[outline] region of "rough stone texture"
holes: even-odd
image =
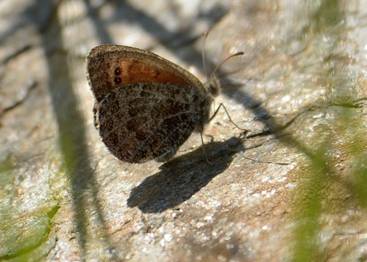
[[[0,1],[0,259],[15,259],[57,261],[107,261],[286,261],[292,259],[297,225],[302,222],[296,211],[316,199],[300,193],[308,180],[318,173],[312,169],[311,152],[328,143],[325,155],[337,173],[314,185],[315,191],[324,192],[317,243],[325,261],[363,261],[367,257],[365,208],[357,200],[357,196],[342,183],[334,183],[338,178],[353,182],[349,172],[358,168],[357,156],[363,159],[365,146],[366,116],[365,110],[367,41],[366,19],[367,2],[360,0],[343,1],[329,0],[312,2],[287,0],[181,1],[81,1],[14,0]],[[101,141],[93,124],[93,99],[85,74],[85,55],[97,43],[115,43],[149,49],[187,68],[204,80],[205,76],[201,61],[202,47],[200,36],[209,27],[211,31],[206,41],[205,50],[209,71],[232,52],[244,51],[245,55],[230,61],[218,72],[223,86],[222,93],[215,103],[223,102],[235,122],[251,131],[245,140],[230,122],[224,111],[220,112],[204,132],[215,140],[204,147],[212,164],[207,164],[198,134],[191,136],[172,161],[164,164],[153,162],[136,165],[120,162],[110,154]]]

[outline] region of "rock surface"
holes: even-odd
[[[234,261],[276,261],[320,259],[334,261],[362,261],[367,258],[366,229],[365,154],[367,74],[365,67],[367,63],[367,3],[361,0],[343,1],[332,0],[314,1],[269,0],[197,1],[120,1],[76,0],[72,1],[14,0],[0,2],[0,163],[0,260],[51,261]],[[245,139],[231,123],[223,109],[205,130],[207,145],[201,146],[200,134],[193,134],[171,161],[164,163],[151,162],[135,165],[120,162],[111,155],[102,143],[93,124],[92,108],[94,101],[86,79],[85,56],[91,48],[100,43],[117,43],[151,50],[185,67],[205,81],[201,56],[204,51],[209,72],[232,52],[243,51],[245,55],[230,60],[217,72],[222,84],[222,92],[215,103],[224,103],[234,122],[250,131]],[[202,33],[209,29],[210,33],[203,48]],[[203,147],[212,163],[206,162]]]

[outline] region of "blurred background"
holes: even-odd
[[[29,261],[205,261],[365,261],[367,257],[367,224],[366,219],[367,191],[366,141],[367,61],[367,2],[360,0],[260,0],[234,0],[230,1],[202,0],[142,1],[93,0],[2,0],[0,7],[0,260]],[[207,144],[202,145],[199,134],[193,134],[172,160],[164,164],[155,162],[133,165],[118,161],[106,149],[94,127],[92,110],[94,99],[87,82],[85,60],[90,49],[101,43],[128,45],[152,51],[184,67],[205,82],[208,75],[218,63],[233,53],[243,51],[244,55],[230,60],[217,73],[222,89],[214,104],[224,103],[232,118],[239,125],[250,130],[244,140],[222,110],[205,130]],[[208,163],[203,155],[203,146],[212,162]],[[205,67],[202,59],[205,53]]]

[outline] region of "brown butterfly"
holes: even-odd
[[[175,154],[178,148],[186,141],[193,131],[202,132],[204,127],[210,120],[210,109],[214,96],[218,94],[218,83],[215,78],[211,77],[209,82],[204,85],[193,75],[183,68],[151,52],[127,46],[113,45],[100,45],[91,50],[87,59],[87,67],[89,82],[96,101],[94,109],[95,124],[99,131],[102,140],[110,151],[120,160],[132,163],[139,163],[154,159],[161,160],[166,160]],[[241,54],[238,53],[230,57]]]

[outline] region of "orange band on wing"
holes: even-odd
[[[133,59],[123,60],[121,63],[120,62],[122,83],[125,85],[127,84],[144,83],[158,83],[180,85],[187,85],[188,83],[182,78],[168,71],[153,65],[144,63]],[[114,75],[119,68],[112,68]]]

